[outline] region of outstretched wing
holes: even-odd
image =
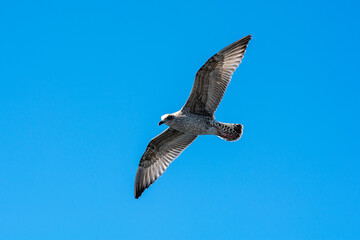
[[[183,110],[193,113],[204,115],[212,117],[218,106],[222,98],[234,72],[241,62],[248,44],[252,35],[248,35],[221,50],[207,61],[199,70],[196,75],[194,85],[187,101],[183,108]]]
[[[134,191],[135,193],[135,198],[139,198],[145,189],[146,189],[160,177],[167,168],[171,162],[177,158],[181,153],[184,150],[196,139],[197,135],[194,135],[181,132],[170,127],[151,140],[141,158],[135,179]]]

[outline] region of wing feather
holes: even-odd
[[[222,99],[227,87],[231,80],[232,75],[239,65],[244,55],[247,45],[251,38],[251,34],[245,37],[224,48],[208,60],[199,70],[196,75],[194,84],[192,90],[188,99],[182,110],[212,117]]]
[[[139,198],[145,189],[146,189],[160,177],[167,168],[171,162],[177,158],[181,153],[184,150],[196,139],[197,135],[194,135],[181,132],[169,127],[169,128],[156,137],[151,140],[146,149],[140,160],[139,166],[136,174],[135,181],[134,190],[135,194],[135,198]]]

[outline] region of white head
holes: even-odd
[[[161,117],[161,121],[159,123],[159,127],[161,124],[165,124],[169,126],[170,126],[172,122],[175,118],[174,114],[166,114]]]

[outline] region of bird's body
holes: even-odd
[[[238,134],[242,134],[242,127],[237,131],[231,131],[232,125],[241,125],[239,124],[235,124],[223,123],[219,122],[212,117],[196,114],[190,113],[186,111],[181,110],[177,112],[170,115],[175,117],[169,122],[168,121],[167,125],[176,130],[182,132],[195,135],[215,135],[225,139],[228,141],[233,141],[239,138]]]
[[[251,38],[251,34],[222,49],[208,60],[200,69],[197,73],[193,87],[189,97],[182,109],[172,114],[167,114],[163,115],[159,124],[164,124],[170,126],[164,132],[151,140],[141,158],[135,179],[135,198],[139,198],[143,191],[147,188],[162,175],[172,161],[178,157],[199,135],[215,135],[227,141],[236,141],[241,137],[243,129],[241,124],[222,123],[215,120],[214,114],[220,102],[231,79],[233,73],[240,64],[245,52],[247,45]]]
[[[179,131],[192,134],[199,135],[216,135],[217,131],[214,127],[214,122],[216,122],[216,120],[211,117],[197,114],[195,114],[180,110],[178,112],[171,114],[174,118],[171,122],[171,127]]]

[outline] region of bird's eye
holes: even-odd
[[[167,120],[170,120],[174,119],[174,116],[171,115],[167,117]]]

